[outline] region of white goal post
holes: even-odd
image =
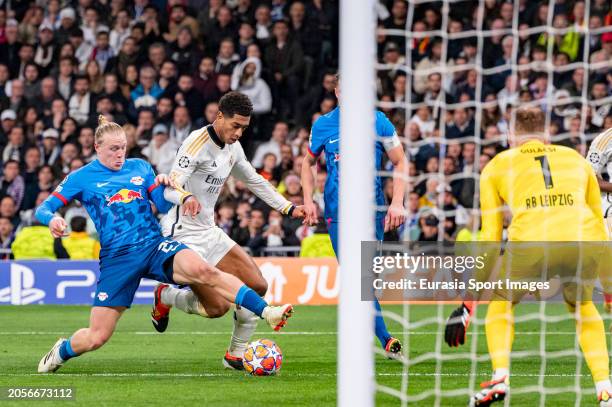
[[[340,4],[340,72],[342,85],[340,100],[341,109],[340,130],[340,219],[339,232],[341,274],[338,313],[338,366],[338,405],[345,407],[362,406],[366,407],[374,405],[374,354],[371,350],[373,345],[374,311],[372,303],[361,301],[361,241],[374,240],[374,173],[375,74],[375,27],[376,21],[375,0],[342,0]]]

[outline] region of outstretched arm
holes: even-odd
[[[286,199],[266,180],[261,176],[247,160],[243,150],[240,146],[237,153],[236,161],[231,171],[232,175],[245,183],[249,190],[271,207],[284,215],[295,217],[303,217],[302,208],[294,206],[291,202]]]

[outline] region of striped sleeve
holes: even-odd
[[[599,135],[594,139],[587,154],[587,159],[597,175],[600,175],[603,169],[605,168],[612,157],[612,127]]]
[[[243,150],[239,142],[236,143],[237,149],[236,160],[230,174],[234,176],[245,183],[249,190],[271,207],[284,215],[288,215],[293,205],[291,202],[286,199],[266,180],[259,174],[247,160]]]
[[[35,211],[35,216],[43,225],[48,225],[57,210],[63,206],[67,205],[74,198],[79,198],[82,192],[82,188],[78,181],[78,172],[67,175],[62,182],[58,185],[54,191]]]
[[[206,128],[202,128],[191,133],[188,137],[182,144],[178,151],[169,175],[174,182],[176,186],[175,188],[166,188],[164,195],[166,199],[176,204],[181,204],[187,196],[191,195],[189,192],[184,190],[184,186],[193,174],[197,166],[198,161],[198,157],[202,151],[205,145],[210,139],[210,137]]]

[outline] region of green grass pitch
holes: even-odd
[[[0,401],[2,405],[24,406],[28,405],[115,406],[159,405],[252,406],[327,406],[336,404],[336,308],[329,306],[298,306],[284,333],[274,333],[261,323],[254,338],[271,338],[281,347],[284,357],[282,370],[277,377],[249,377],[240,372],[223,370],[221,360],[229,340],[232,324],[230,313],[222,319],[209,320],[173,311],[168,331],[162,335],[154,332],[149,320],[149,307],[136,306],[126,312],[110,342],[99,350],[70,361],[54,375],[37,375],[37,363],[59,336],[66,336],[88,323],[89,308],[82,306],[2,306],[0,310],[0,387],[31,386],[70,386],[75,388],[76,402],[56,402]],[[478,327],[477,344],[478,353],[483,359],[473,367],[470,359],[455,357],[469,351],[474,335],[470,336],[468,346],[455,351],[441,345],[446,360],[441,363],[430,357],[407,369],[400,363],[376,356],[377,384],[400,392],[405,387],[410,396],[432,391],[438,382],[444,394],[462,388],[467,394],[436,399],[434,395],[407,405],[424,406],[465,406],[470,382],[476,385],[490,377],[490,365],[486,358],[486,342],[482,327]],[[514,357],[512,364],[512,389],[541,384],[550,389],[578,385],[583,388],[580,405],[596,405],[591,377],[584,362],[577,364],[581,372],[576,381],[577,358],[572,355],[548,358],[541,377],[542,358],[538,356]],[[575,349],[574,321],[569,319],[546,324],[546,334],[542,337],[540,319],[517,323],[514,351],[545,350],[548,356],[558,351]],[[436,343],[442,342],[441,326],[435,323],[417,326],[407,333],[399,323],[387,318],[390,330],[409,346],[406,356],[413,358],[436,350]],[[409,314],[413,322],[442,315],[446,318],[452,306],[412,305]],[[576,395],[572,392],[545,395],[544,406],[576,406]],[[511,396],[511,406],[540,405],[542,395],[533,391]],[[380,391],[376,395],[376,405],[393,406],[402,404],[398,398]],[[548,304],[546,313],[551,316],[566,315],[565,306]],[[539,305],[525,304],[518,307],[516,316],[537,312]],[[402,315],[405,310],[402,306],[383,306],[384,310]],[[480,307],[479,316],[483,316],[486,307]]]

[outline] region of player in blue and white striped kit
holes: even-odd
[[[337,257],[339,253],[338,238],[339,173],[340,163],[339,139],[340,135],[340,108],[338,107],[332,111],[318,118],[312,127],[310,139],[309,150],[303,161],[301,174],[304,197],[305,222],[312,225],[318,222],[318,216],[316,207],[313,202],[313,194],[314,186],[313,169],[320,154],[325,153],[327,176],[324,192],[325,211],[324,215],[333,247]],[[394,167],[393,197],[387,212],[377,211],[375,216],[376,240],[383,240],[385,231],[392,230],[403,224],[405,220],[403,201],[405,187],[404,172],[406,168],[406,158],[400,141],[392,124],[382,112],[376,111],[376,131],[378,138],[375,145],[375,169],[380,170],[382,165],[383,153],[387,154]],[[401,351],[401,343],[397,338],[393,338],[388,331],[381,314],[381,308],[379,302],[375,299],[375,305],[377,312],[375,320],[375,329],[376,335],[389,356],[399,355]],[[376,176],[375,183],[376,206],[382,206],[386,205],[381,178]],[[336,87],[336,97],[340,96],[338,87]]]
[[[100,275],[91,312],[89,327],[78,330],[68,339],[60,338],[53,347],[41,360],[38,367],[40,373],[54,372],[68,359],[98,348],[109,340],[121,315],[131,304],[141,278],[145,277],[172,284],[191,284],[209,286],[227,300],[248,309],[265,320],[276,330],[284,326],[292,311],[292,306],[288,304],[281,307],[271,307],[255,292],[233,275],[227,274],[204,262],[199,255],[180,242],[162,236],[159,224],[153,213],[149,200],[162,212],[166,211],[174,204],[183,204],[193,197],[179,187],[166,196],[171,202],[164,200],[164,188],[158,185],[173,185],[166,175],[155,176],[150,164],[142,160],[125,158],[127,142],[125,133],[121,127],[100,116],[100,122],[95,134],[95,144],[97,159],[66,177],[49,198],[36,209],[36,216],[41,223],[48,224],[51,232],[56,237],[62,236],[66,228],[65,220],[54,212],[73,199],[80,199],[96,226],[101,241],[100,264]],[[194,213],[200,209],[191,204]]]

